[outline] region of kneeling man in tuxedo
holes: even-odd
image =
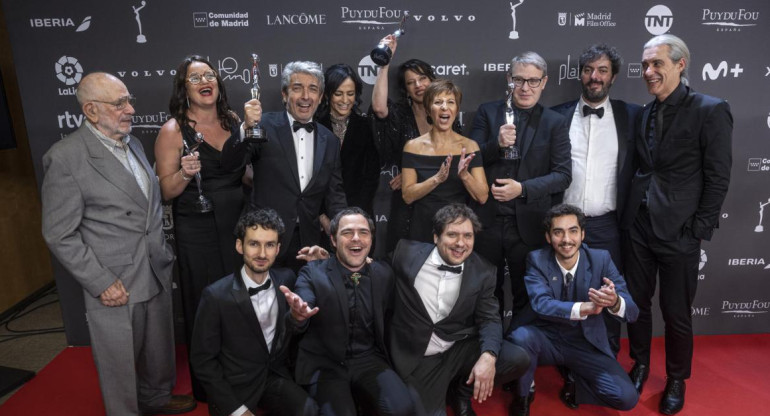
[[[591,249],[582,244],[585,234],[586,217],[579,208],[564,203],[550,208],[545,217],[546,238],[551,247],[529,252],[525,280],[532,308],[536,315],[534,322],[518,328],[509,335],[509,339],[526,350],[530,358],[530,367],[520,380],[512,414],[525,416],[529,414],[528,392],[537,365],[561,365],[568,368],[574,378],[566,383],[560,394],[560,399],[569,408],[577,408],[579,403],[594,404],[624,410],[632,409],[638,401],[638,394],[627,374],[616,360],[609,344],[603,314],[608,314],[627,322],[635,322],[639,310],[627,291],[625,282],[612,262],[609,252],[605,250]]]
[[[403,377],[413,395],[419,396],[415,403],[418,415],[446,415],[447,402],[456,416],[475,415],[471,405],[470,396],[480,402],[491,396],[495,381],[503,383],[513,381],[527,370],[529,360],[525,351],[502,338],[502,327],[497,299],[494,294],[496,282],[496,268],[473,251],[475,235],[482,226],[475,213],[467,205],[455,203],[445,206],[436,212],[433,219],[434,244],[404,240],[399,242],[394,252],[392,262],[396,277],[396,301],[390,331],[391,352],[396,371]]]
[[[244,264],[242,268],[208,286],[203,292],[196,316],[191,345],[191,361],[193,370],[206,391],[210,414],[216,416],[252,416],[258,408],[266,410],[268,415],[313,416],[318,414],[317,405],[300,386],[294,383],[288,364],[288,345],[292,335],[283,318],[289,309],[279,287],[293,288],[296,277],[291,269],[271,268],[280,250],[280,239],[285,227],[277,212],[269,208],[249,211],[240,218],[236,226],[236,250],[243,255]],[[303,249],[303,255],[323,256],[321,248]]]

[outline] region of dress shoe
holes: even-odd
[[[513,381],[503,384],[502,387],[503,391],[509,392],[513,392],[517,390],[517,381]],[[530,404],[534,402],[536,394],[536,388],[534,380],[530,386],[528,397],[528,401]]]
[[[196,409],[197,403],[192,396],[184,395],[172,395],[169,401],[164,406],[157,408],[150,408],[146,409],[142,412],[144,416],[159,415],[165,415],[186,413]]]
[[[566,378],[563,386],[560,392],[559,397],[563,404],[567,407],[571,409],[577,409],[578,405],[576,399],[576,383],[571,374]]]
[[[530,404],[527,395],[522,397],[514,397],[513,401],[509,407],[509,416],[529,416],[529,412]]]
[[[686,386],[684,380],[674,379],[669,378],[667,380],[665,389],[659,407],[660,413],[667,415],[673,415],[681,411],[684,405],[685,398],[684,400]]]
[[[457,399],[453,398],[449,400],[450,407],[456,416],[476,416],[476,414],[473,410],[471,400],[466,398]]]
[[[637,363],[634,364],[631,370],[628,374],[637,392],[641,395],[644,384],[649,376],[649,367],[646,365]]]

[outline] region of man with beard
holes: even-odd
[[[410,416],[415,413],[406,385],[391,367],[385,340],[385,320],[391,311],[394,286],[393,272],[387,264],[380,262],[367,263],[374,231],[374,222],[365,211],[357,207],[342,209],[331,221],[332,243],[337,250],[336,256],[329,259],[310,263],[300,270],[294,293],[285,287],[281,287],[291,308],[288,323],[304,334],[299,344],[295,373],[297,383],[303,385],[319,405],[321,416],[356,416],[358,404],[366,414]]]
[[[608,344],[603,315],[608,314],[617,319],[633,322],[638,315],[638,309],[627,290],[623,277],[619,274],[606,250],[592,249],[582,244],[585,234],[585,217],[579,208],[562,203],[548,210],[544,223],[546,239],[551,246],[528,254],[525,281],[533,309],[537,317],[533,323],[517,328],[508,338],[528,352],[531,364],[520,380],[512,414],[519,416],[529,416],[528,389],[538,365],[561,365],[567,367],[576,378],[576,393],[566,398],[563,390],[559,398],[573,408],[579,403],[595,404],[628,411],[638,402],[638,394],[631,380],[617,361]]]
[[[390,343],[394,366],[416,397],[417,415],[445,416],[447,401],[456,416],[474,416],[470,398],[482,402],[491,396],[495,382],[508,383],[519,377],[528,367],[529,360],[522,349],[502,339],[502,330],[495,290],[496,275],[494,266],[473,251],[475,236],[481,226],[476,214],[466,205],[454,203],[439,209],[433,217],[434,244],[413,241],[401,240],[393,253],[393,266],[397,281],[396,304],[390,330]]]
[[[191,361],[193,370],[206,391],[210,414],[216,416],[253,416],[258,408],[266,410],[269,415],[312,416],[319,412],[316,405],[303,389],[294,383],[287,361],[291,334],[287,329],[283,318],[289,308],[278,287],[294,288],[295,274],[289,269],[271,268],[281,249],[280,238],[284,231],[284,223],[273,209],[247,211],[236,224],[236,249],[243,257],[243,266],[235,273],[227,276],[208,286],[203,292],[194,327],[191,346]],[[303,251],[308,261],[322,256],[325,250],[315,247]]]

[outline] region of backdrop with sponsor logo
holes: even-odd
[[[579,96],[578,57],[585,46],[602,41],[615,46],[625,59],[610,96],[641,104],[651,101],[643,82],[640,60],[643,45],[651,36],[668,32],[682,37],[691,48],[690,81],[695,90],[729,100],[734,118],[732,181],[714,240],[703,244],[697,296],[693,310],[695,330],[700,334],[767,332],[770,328],[770,217],[770,42],[770,4],[765,0],[738,0],[728,3],[716,0],[649,0],[630,2],[603,0],[528,0],[468,2],[455,0],[391,1],[347,0],[278,2],[177,0],[83,1],[76,2],[3,0],[34,162],[41,180],[41,157],[51,144],[78,128],[84,120],[74,97],[75,87],[84,74],[97,70],[110,72],[122,79],[137,99],[133,133],[142,141],[151,161],[154,139],[168,115],[168,103],[175,69],[184,56],[193,52],[207,57],[223,77],[233,107],[242,113],[242,104],[249,97],[252,52],[261,56],[262,105],[269,111],[281,110],[280,73],[285,62],[310,59],[326,66],[342,62],[355,67],[365,83],[363,110],[367,109],[378,67],[370,61],[369,52],[383,35],[394,31],[407,11],[406,33],[400,40],[394,64],[415,56],[433,64],[437,75],[455,80],[464,91],[461,120],[467,132],[478,104],[504,97],[504,75],[512,55],[531,49],[547,58],[549,78],[541,102],[551,106]],[[80,292],[73,280],[58,266],[55,276],[62,292],[68,339],[74,345],[88,342]],[[387,186],[381,186],[376,205],[379,238],[388,218]],[[399,172],[392,166],[382,167],[382,184]],[[167,209],[165,226],[173,240],[171,216]],[[662,333],[659,317],[656,333]]]

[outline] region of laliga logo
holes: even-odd
[[[82,67],[76,58],[67,56],[63,56],[56,62],[55,67],[56,75],[59,80],[69,86],[78,84],[82,77],[83,71]]]
[[[666,33],[670,29],[673,24],[673,15],[670,9],[664,5],[656,5],[649,9],[644,20],[646,29],[653,35],[660,35]]]

